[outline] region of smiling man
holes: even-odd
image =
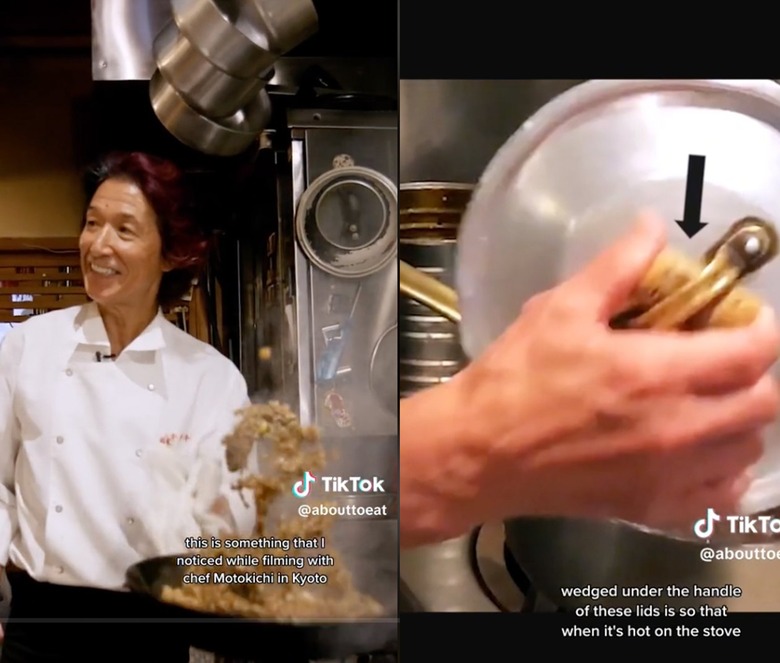
[[[162,307],[185,294],[206,257],[208,242],[188,214],[182,173],[173,164],[142,153],[110,155],[90,174],[87,209],[79,242],[84,283],[91,303],[33,317],[9,331],[0,344],[0,563],[6,564],[13,595],[0,662],[114,660],[112,635],[94,640],[94,618],[146,618],[162,616],[156,603],[123,590],[127,568],[150,556],[186,552],[185,537],[212,534],[236,527],[249,532],[255,515],[229,487],[232,478],[226,466],[222,438],[233,429],[235,410],[249,404],[245,380],[235,365],[215,349],[178,329],[163,316]],[[101,634],[115,629],[124,654],[143,661],[189,661],[189,645],[168,626],[152,652],[144,623],[100,624]],[[190,478],[207,477],[195,501],[213,506],[186,511],[164,525],[181,540],[162,551],[157,515],[175,513],[166,509],[194,496],[182,492]],[[66,617],[86,620],[50,634],[54,624],[34,620]]]

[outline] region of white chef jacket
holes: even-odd
[[[96,304],[90,303],[33,317],[9,331],[0,344],[0,565],[10,560],[39,581],[122,590],[127,568],[149,555],[143,551],[143,519],[159,511],[165,496],[152,478],[149,457],[164,444],[187,466],[207,457],[221,464],[223,494],[227,494],[240,530],[250,532],[254,514],[228,486],[236,477],[227,472],[222,437],[234,427],[236,410],[249,404],[246,382],[236,366],[213,347],[178,329],[159,312],[149,326],[113,361],[97,361],[96,352],[110,354],[110,344]]]

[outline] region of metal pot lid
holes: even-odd
[[[736,219],[751,215],[779,223],[780,201],[780,86],[772,80],[626,80],[585,82],[560,95],[525,122],[494,157],[482,176],[460,225],[456,279],[462,317],[461,340],[470,358],[478,355],[507,328],[530,297],[565,280],[626,231],[639,210],[651,208],[668,220],[669,245],[694,257],[702,254]],[[765,457],[757,468],[758,478],[744,504],[745,511],[757,512],[780,504],[780,430],[777,424],[770,431]],[[674,222],[683,218],[689,159],[692,155],[705,157],[701,221],[707,225],[691,238]],[[780,308],[780,261],[771,262],[745,284],[774,307]]]
[[[377,272],[394,260],[397,252],[397,193],[395,185],[390,179],[378,172],[364,167],[351,166],[330,170],[313,181],[301,197],[296,216],[296,234],[301,248],[312,263],[324,271],[337,277],[362,278]]]

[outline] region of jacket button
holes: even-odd
[[[65,371],[67,376],[71,376],[73,375],[73,371],[70,369],[68,369]]]

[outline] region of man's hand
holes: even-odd
[[[731,514],[750,483],[748,471],[762,455],[762,430],[776,419],[780,405],[777,388],[768,372],[777,359],[780,336],[773,314],[767,310],[750,328],[678,333],[612,330],[608,321],[619,313],[665,244],[663,224],[647,218],[573,278],[529,301],[514,324],[483,354],[442,387],[420,394],[418,408],[413,399],[402,411],[402,454],[417,458],[402,467],[411,510],[431,509],[431,518],[454,535],[484,521],[522,515],[544,515],[618,518],[653,526],[677,526],[701,517],[708,507]],[[416,423],[403,417],[425,417],[422,411],[437,412],[437,422],[423,424],[431,441],[425,451],[413,452]],[[416,465],[433,464],[430,472]]]

